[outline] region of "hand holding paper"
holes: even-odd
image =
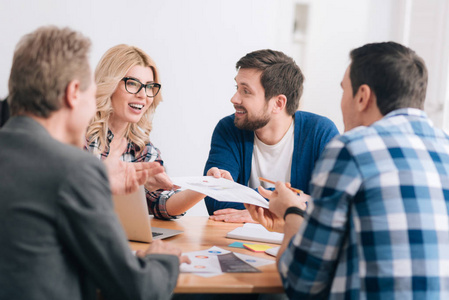
[[[215,178],[211,176],[202,176],[198,177],[173,177],[172,179],[173,183],[179,186],[183,189],[189,189],[209,196],[218,201],[231,202],[244,203],[251,204],[263,207],[268,209],[268,203],[259,193],[248,187],[224,178]]]

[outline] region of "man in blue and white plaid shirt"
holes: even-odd
[[[311,181],[311,196],[301,195],[299,199],[309,202],[306,213],[297,207],[298,196],[289,190],[284,183],[278,182],[274,193],[259,188],[262,195],[270,199],[269,211],[253,206],[248,207],[253,217],[269,229],[285,232],[285,237],[278,256],[278,266],[287,295],[292,299],[449,299],[449,229],[448,212],[449,190],[449,138],[442,130],[436,129],[423,111],[427,82],[427,71],[423,60],[410,49],[394,42],[365,45],[350,52],[351,62],[341,84],[343,91],[341,104],[346,132],[329,143],[320,158]]]

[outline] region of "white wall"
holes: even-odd
[[[94,67],[102,54],[110,47],[120,43],[134,44],[147,52],[155,59],[161,72],[164,100],[159,107],[154,118],[154,129],[151,136],[153,142],[162,152],[169,175],[174,176],[201,175],[208,153],[212,131],[219,119],[234,112],[229,101],[235,89],[235,62],[248,52],[266,47],[283,51],[300,62],[306,78],[302,109],[325,115],[334,121],[339,129],[343,130],[340,108],[340,81],[349,62],[348,52],[352,49],[366,43],[393,39],[400,42],[404,32],[402,23],[398,21],[398,16],[403,16],[404,4],[407,0],[396,1],[384,0],[184,0],[161,1],[152,0],[118,1],[92,1],[24,0],[8,1],[0,0],[0,98],[7,96],[7,83],[14,47],[22,35],[42,25],[53,24],[78,29],[93,40],[91,62]],[[306,4],[310,6],[306,43],[302,56],[298,57],[297,51],[292,42],[294,3]],[[202,201],[188,214],[207,214]]]
[[[262,48],[276,48],[276,21],[272,12],[277,10],[276,1],[265,0],[249,1],[230,0],[216,1],[201,0],[177,1],[136,0],[131,2],[117,1],[96,1],[18,0],[19,1],[0,1],[1,38],[0,59],[0,97],[7,96],[7,83],[14,47],[22,35],[42,25],[53,24],[75,28],[91,38],[93,42],[92,66],[96,65],[102,54],[110,47],[120,43],[126,43],[136,45],[150,54],[157,63],[161,73],[163,87],[162,91],[164,100],[157,110],[154,120],[154,129],[151,136],[153,143],[160,148],[169,176],[202,175],[210,144],[210,138],[214,127],[219,119],[233,112],[233,108],[229,101],[235,89],[235,64],[239,58],[248,52]],[[193,212],[205,214],[204,204],[202,202]]]
[[[413,49],[425,60],[429,74],[429,78],[425,106],[425,111],[433,120],[435,126],[442,127],[444,122],[444,111],[445,101],[447,97],[447,85],[449,58],[448,52],[449,42],[449,2],[446,0],[409,0],[409,14],[407,15],[409,23],[409,33],[405,42],[409,46]]]
[[[302,109],[324,115],[334,121],[341,132],[343,132],[343,124],[340,109],[341,90],[340,83],[349,62],[349,51],[368,42],[367,36],[369,21],[369,1],[339,1],[323,0],[321,1],[310,1],[311,7],[310,32],[305,54],[306,56],[303,68],[306,77]]]

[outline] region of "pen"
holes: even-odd
[[[275,184],[275,182],[262,177],[259,177],[259,180],[265,182],[273,184]],[[294,192],[299,193],[297,194],[303,193],[303,191],[295,188],[290,187],[289,189],[293,191]]]

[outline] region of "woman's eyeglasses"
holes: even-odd
[[[142,83],[138,80],[134,78],[130,77],[125,77],[121,79],[125,82],[125,87],[126,91],[132,94],[136,94],[139,93],[142,88],[145,88],[145,92],[146,96],[151,97],[151,98],[156,96],[160,90],[161,86],[160,84],[156,83],[150,83],[144,84]]]

